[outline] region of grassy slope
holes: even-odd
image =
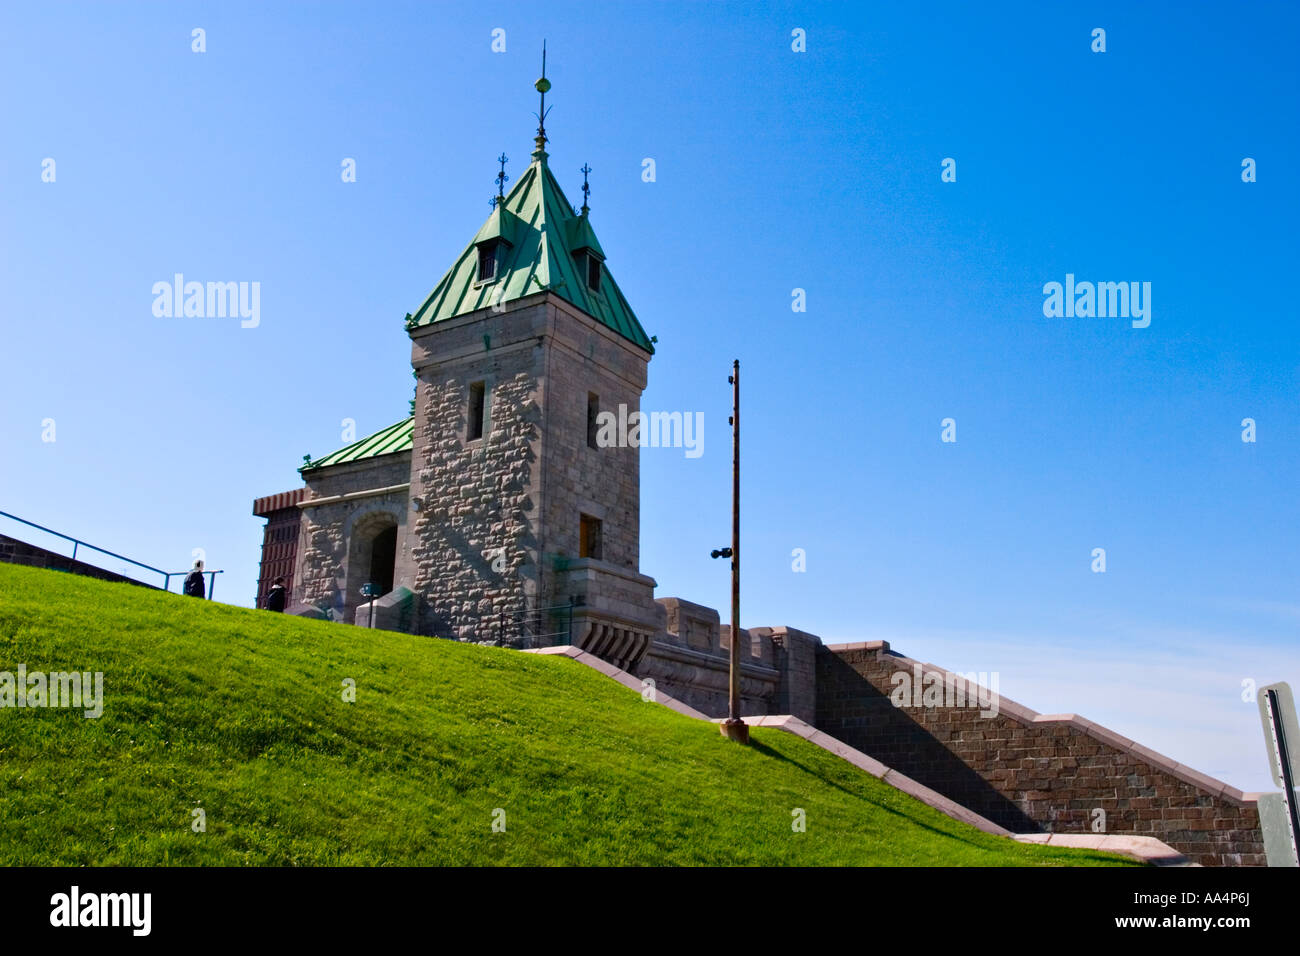
[[[97,721],[68,710],[0,709],[0,864],[785,864],[1050,865],[1124,862],[1104,854],[1019,845],[957,823],[792,735],[760,728],[749,750],[725,742],[713,727],[659,707],[573,661],[291,618],[45,571],[0,564],[0,669],[103,671],[105,712]],[[207,832],[191,832],[191,810],[201,805],[207,814]],[[807,832],[791,832],[794,807],[807,811]],[[491,831],[493,809],[506,810],[506,832]],[[356,703],[342,701],[343,679],[356,680]]]

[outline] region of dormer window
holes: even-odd
[[[566,235],[579,282],[585,282],[586,290],[591,293],[601,294],[602,274],[604,254],[589,223],[584,205],[583,213],[565,221]]]
[[[478,247],[478,263],[477,282],[484,282],[492,281],[496,276],[497,248],[499,244],[495,242],[485,242]]]

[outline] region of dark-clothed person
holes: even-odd
[[[206,591],[202,568],[202,561],[197,561],[193,569],[184,578],[183,593],[187,595],[202,598],[206,597]]]
[[[286,598],[286,591],[283,577],[277,577],[274,581],[272,586],[268,592],[266,600],[265,609],[275,612],[283,612],[285,608]]]

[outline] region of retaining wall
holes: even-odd
[[[1014,832],[1135,834],[1156,837],[1203,865],[1266,865],[1255,798],[1074,714],[1042,715],[1001,697],[995,707],[981,706],[974,683],[935,666],[912,660],[889,650],[887,641],[821,647],[817,655],[816,727]],[[913,685],[919,672],[923,684],[947,695],[939,706],[902,695],[900,688]],[[890,695],[897,692],[904,705],[896,706]],[[1104,831],[1093,829],[1101,817],[1104,812]]]

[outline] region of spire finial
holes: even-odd
[[[582,187],[584,198],[584,202],[581,211],[581,215],[586,216],[590,210],[588,204],[590,188],[587,180],[587,176],[591,171],[590,166],[585,163],[581,170],[584,176],[584,181]]]
[[[536,159],[544,161],[547,155],[544,148],[548,138],[544,128],[544,121],[548,112],[545,106],[545,94],[550,90],[551,86],[545,75],[546,53],[546,45],[544,39],[542,63],[542,75],[534,84],[540,95],[540,106],[537,115],[539,124],[535,141],[536,147],[532,155]]]
[[[505,171],[505,165],[509,158],[503,153],[499,156],[497,161],[501,164],[501,169],[496,178],[498,189],[497,195],[492,204],[494,208],[504,202],[504,184],[509,178]]]

